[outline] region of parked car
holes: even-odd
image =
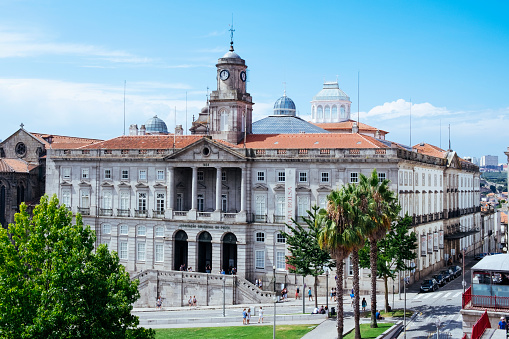
[[[443,274],[436,274],[438,275],[433,275],[433,277],[437,282],[439,286],[444,286],[446,283],[446,281]]]
[[[455,278],[461,275],[462,271],[462,268],[459,266],[449,266],[448,268],[450,271],[451,269]]]
[[[425,280],[424,280],[420,287],[420,291],[422,292],[426,292],[435,291],[439,288],[437,281],[434,279],[427,279]]]
[[[439,272],[441,273],[439,274],[443,275],[445,281],[451,281],[453,278],[449,269],[445,269]]]

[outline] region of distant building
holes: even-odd
[[[486,156],[482,156],[480,160],[480,167],[484,167],[490,169],[494,169],[498,168],[498,156],[488,155],[484,155]]]

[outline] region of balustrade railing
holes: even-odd
[[[141,218],[145,218],[149,215],[148,214],[147,210],[141,209],[143,210],[135,210],[135,215],[133,216]]]
[[[122,217],[129,217],[130,215],[130,210],[128,209],[117,209],[117,216]]]
[[[110,209],[100,208],[100,215],[103,216],[112,216],[113,214],[113,209]]]
[[[81,215],[90,215],[90,208],[80,207],[78,207],[77,210]]]
[[[153,210],[152,217],[155,218],[162,218],[160,219],[164,218],[165,211],[163,210]]]

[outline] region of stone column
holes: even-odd
[[[222,194],[222,168],[220,167],[216,167],[216,211],[221,211]]]
[[[168,188],[167,193],[168,191],[167,204],[167,210],[165,214],[166,219],[167,218],[172,218],[172,214],[174,209],[175,195],[174,173],[175,171],[174,167],[168,167],[167,171],[168,179]]]
[[[197,176],[198,168],[195,166],[193,166],[192,169],[192,197],[191,195],[192,203],[191,201],[192,210],[196,211],[197,207]]]
[[[246,177],[247,169],[245,168],[241,168],[241,211],[239,212],[243,212],[246,213]]]
[[[188,261],[187,269],[192,266],[193,271],[197,271],[197,255],[198,249],[197,242],[194,240],[190,240],[188,239]]]
[[[218,273],[220,269],[222,264],[221,247],[221,243],[219,242],[212,242],[212,273]]]

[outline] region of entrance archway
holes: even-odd
[[[205,272],[208,265],[212,270],[212,244],[211,242],[212,238],[209,232],[204,231],[199,235],[198,240],[198,260],[197,265],[198,263],[197,272]]]
[[[182,264],[187,270],[188,264],[188,237],[185,231],[179,230],[175,235],[175,239],[174,262],[174,270],[180,270]]]
[[[226,272],[230,272],[233,267],[237,268],[237,240],[236,236],[232,233],[228,233],[223,237],[222,248],[222,252],[223,256],[222,261],[222,267]]]

